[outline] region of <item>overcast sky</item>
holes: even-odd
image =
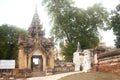
[[[33,15],[35,11],[35,6],[37,2],[38,11],[41,22],[42,25],[43,23],[43,28],[45,28],[47,36],[49,35],[50,26],[49,22],[49,18],[48,17],[47,12],[43,6],[41,5],[41,1],[43,0],[0,0],[0,25],[5,23],[8,24],[15,25],[15,26],[23,28],[27,30],[30,25],[30,24],[32,20]],[[76,6],[83,8],[86,8],[93,5],[94,3],[98,3],[101,2],[105,8],[109,11],[115,8],[116,5],[119,4],[119,0],[73,0],[76,2]],[[112,33],[112,31],[103,32],[103,30],[101,33],[107,46],[113,46],[114,44],[113,39],[115,39],[115,38]]]

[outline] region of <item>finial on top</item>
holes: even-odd
[[[77,52],[80,52],[81,51],[81,47],[79,41],[77,47]]]

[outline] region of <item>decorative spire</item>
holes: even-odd
[[[29,29],[28,30],[28,34],[35,38],[35,36],[38,40],[38,37],[43,36],[44,36],[43,32],[44,32],[42,29],[42,24],[41,26],[40,21],[37,8],[37,3],[35,7],[35,12],[33,16],[31,24]]]
[[[31,26],[35,25],[33,26],[37,27],[39,24],[40,26],[40,21],[37,9],[37,4],[35,10],[35,11],[32,21]]]
[[[81,47],[79,41],[77,47],[77,52],[80,52],[81,51]]]

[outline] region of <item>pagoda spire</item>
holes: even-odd
[[[38,16],[37,4],[35,7],[35,11],[32,19],[31,24],[28,30],[28,35],[30,35],[35,38],[35,36],[38,40],[38,37],[43,36],[44,36],[44,31],[41,29],[43,28],[41,24],[40,23],[39,14]]]
[[[81,51],[81,47],[79,41],[77,47],[77,52],[80,52]]]
[[[39,24],[40,26],[40,21],[37,8],[37,4],[36,3],[35,12],[36,13],[34,13],[32,21],[31,26],[34,25],[36,28]]]

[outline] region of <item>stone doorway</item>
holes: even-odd
[[[31,58],[31,70],[34,71],[38,71],[36,72],[40,71],[43,71],[43,60],[42,55],[33,55]]]

